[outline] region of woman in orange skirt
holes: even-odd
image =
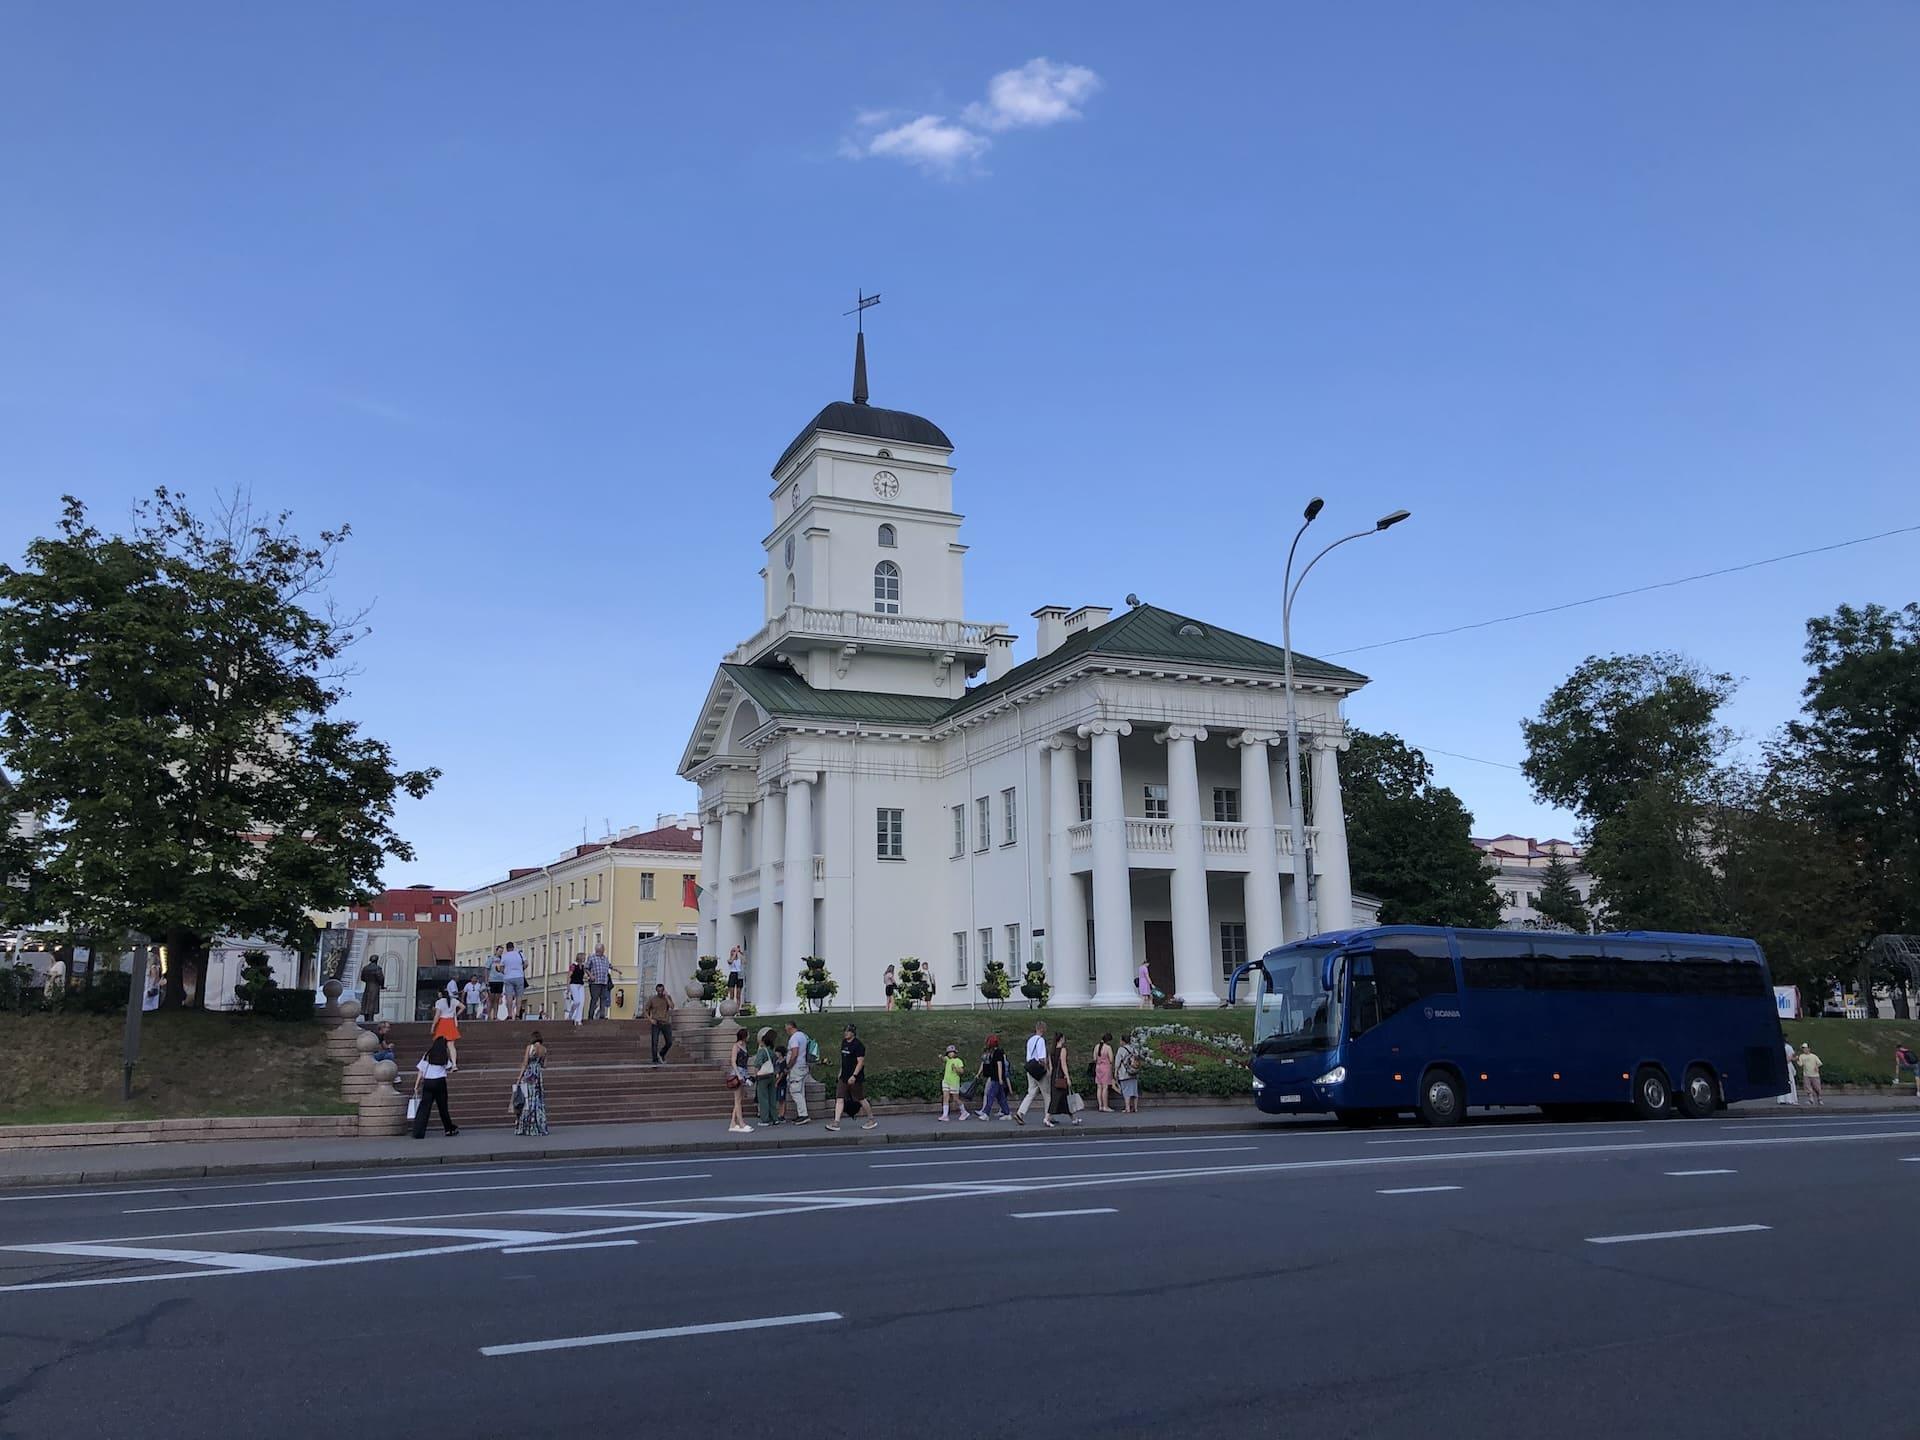
[[[447,1041],[450,1061],[449,1070],[457,1070],[457,1042],[460,1036],[457,1020],[464,1007],[457,998],[454,982],[449,982],[447,989],[435,1002],[433,1026],[429,1038],[443,1038]]]

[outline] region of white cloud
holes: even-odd
[[[995,75],[989,83],[987,101],[967,106],[963,119],[988,130],[1049,126],[1065,120],[1082,118],[1079,105],[1101,87],[1097,74],[1084,66],[1057,64],[1043,57]]]
[[[951,172],[977,159],[991,144],[987,138],[963,126],[934,115],[925,115],[873,135],[866,142],[863,154],[902,159],[936,172]]]
[[[1082,117],[1081,104],[1102,86],[1097,74],[1084,66],[1058,64],[1042,56],[991,77],[985,101],[968,104],[958,120],[930,113],[896,124],[897,112],[867,108],[856,113],[853,134],[841,142],[840,154],[855,159],[874,157],[900,159],[936,174],[952,176],[975,167],[993,142],[989,134],[1024,128],[1041,128]]]

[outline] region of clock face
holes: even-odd
[[[877,497],[889,499],[896,498],[900,489],[900,483],[897,477],[891,472],[885,470],[876,473],[873,479],[873,490]]]

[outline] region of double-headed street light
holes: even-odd
[[[1283,581],[1283,639],[1286,697],[1290,829],[1292,845],[1292,867],[1296,913],[1303,918],[1300,928],[1303,936],[1320,933],[1316,909],[1308,907],[1309,881],[1305,834],[1291,632],[1291,612],[1299,589],[1316,564],[1334,549],[1350,541],[1381,533],[1411,516],[1409,511],[1401,508],[1382,517],[1371,527],[1339,538],[1321,550],[1305,565],[1297,581],[1292,578],[1292,566],[1300,539],[1324,507],[1323,498],[1315,497],[1305,506],[1302,523],[1290,546]]]

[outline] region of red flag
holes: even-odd
[[[695,876],[687,873],[683,878],[683,907],[698,910],[702,891],[701,887],[697,884]]]

